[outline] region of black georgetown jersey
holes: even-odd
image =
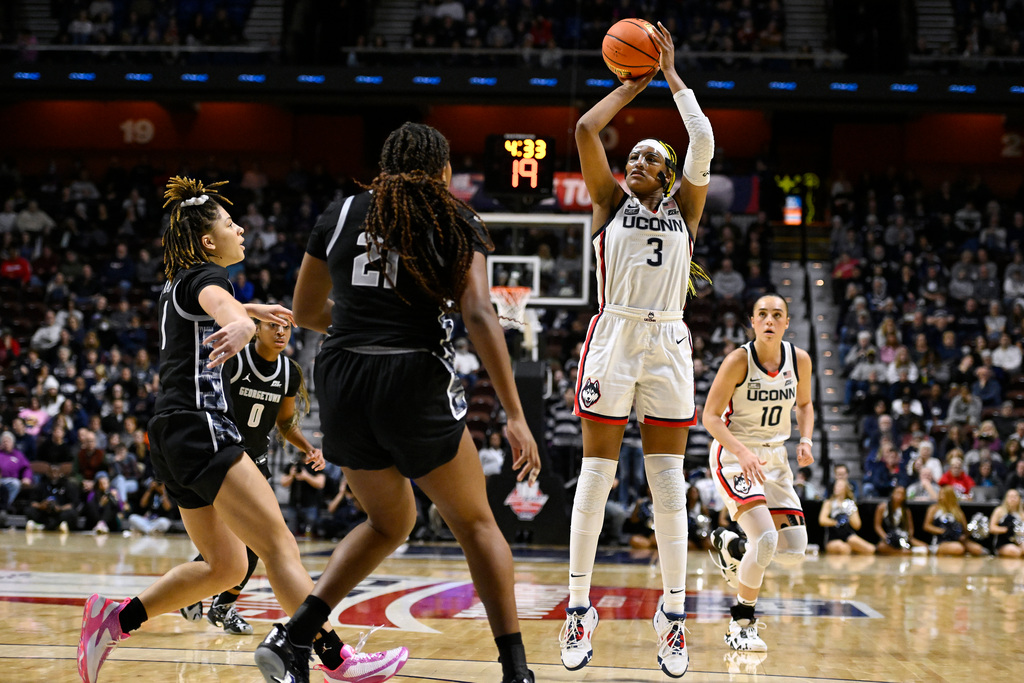
[[[225,384],[225,364],[211,369],[207,367],[212,346],[203,344],[203,340],[219,328],[213,318],[206,313],[199,304],[199,293],[207,286],[220,286],[231,295],[233,291],[225,267],[207,262],[178,272],[172,280],[166,283],[159,298],[160,384],[155,406],[155,414],[179,410],[217,412],[231,416],[231,400]]]
[[[281,354],[276,361],[267,361],[256,352],[255,343],[251,343],[235,356],[229,364],[233,368],[230,374],[230,384],[234,418],[245,443],[247,453],[258,462],[268,454],[270,434],[275,426],[280,406],[284,398],[293,397],[297,394],[301,377],[297,362]]]
[[[332,281],[332,321],[325,347],[355,348],[369,346],[425,350],[444,353],[450,339],[453,323],[419,286],[401,262],[396,252],[373,248],[367,253],[364,225],[371,199],[371,192],[366,192],[332,203],[318,219],[308,242],[307,253],[328,263]],[[486,252],[482,237],[477,240],[476,250]],[[406,301],[394,291],[391,281],[396,283]],[[474,214],[473,219],[484,231]]]

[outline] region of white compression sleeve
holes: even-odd
[[[685,588],[688,539],[688,520],[686,506],[686,493],[687,485],[683,472],[683,456],[668,454],[651,454],[644,456],[645,469],[653,503],[654,525],[664,589],[664,611],[671,613],[685,613]]]
[[[710,165],[714,152],[714,137],[709,119],[704,115],[697,102],[692,90],[687,88],[674,93],[673,98],[690,138],[681,174],[693,185],[702,187],[710,182]]]
[[[569,608],[589,606],[589,592],[599,537],[603,526],[606,502],[614,481],[618,466],[618,461],[601,458],[583,457],[578,479],[572,512],[570,530],[569,585]]]
[[[765,570],[774,556],[778,540],[778,533],[774,525],[770,512],[766,506],[759,505],[743,513],[738,520],[739,525],[747,536],[746,550],[741,561],[737,572],[740,583],[751,588],[760,588]]]

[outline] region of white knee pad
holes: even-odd
[[[737,520],[747,537],[747,546],[737,572],[739,580],[743,585],[753,588],[759,588],[762,583],[765,569],[772,561],[778,541],[778,535],[769,510],[763,505],[752,508],[741,515]]]
[[[798,526],[788,526],[779,530],[779,539],[774,561],[781,566],[790,567],[796,566],[802,562],[808,541],[806,526],[800,525]]]
[[[755,554],[754,558],[757,564],[763,568],[767,568],[775,555],[778,542],[778,532],[772,528],[772,530],[763,532],[753,543],[753,547]]]
[[[652,497],[653,507],[656,515],[660,511],[671,514],[686,510],[686,493],[688,486],[682,469],[683,457],[673,455],[646,455],[644,459],[645,470]]]
[[[577,510],[586,514],[603,513],[607,498],[613,484],[618,465],[617,461],[600,458],[583,458],[574,500],[574,505]]]

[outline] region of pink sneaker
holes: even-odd
[[[80,640],[77,653],[79,674],[83,683],[96,683],[101,666],[119,642],[128,638],[129,634],[122,633],[117,614],[131,601],[127,599],[121,602],[104,598],[94,593],[85,603]]]
[[[341,655],[344,661],[337,669],[331,670],[321,665],[314,667],[323,671],[326,683],[336,682],[359,683],[383,683],[399,672],[404,665],[408,658],[408,650],[404,647],[373,653],[363,653],[347,644],[342,647]]]

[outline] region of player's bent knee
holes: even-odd
[[[780,530],[778,544],[774,560],[779,565],[791,567],[797,565],[803,560],[808,541],[806,527],[802,525],[786,527]]]
[[[770,564],[775,554],[778,543],[778,532],[774,530],[763,532],[758,538],[755,547],[755,560],[758,566],[765,568]]]

